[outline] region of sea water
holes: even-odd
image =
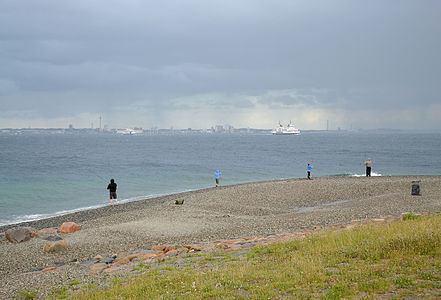
[[[409,175],[414,174],[441,175],[441,133],[425,132],[342,132],[303,132],[298,136],[278,136],[259,134],[222,134],[150,135],[129,136],[100,134],[92,135],[44,135],[0,136],[0,225],[43,218],[68,212],[101,206],[109,204],[107,186],[111,177],[118,183],[118,198],[121,203],[141,199],[215,186],[215,170],[221,170],[221,185],[225,185],[277,179],[306,177],[306,163],[312,163],[312,176],[362,176],[365,171],[364,162],[368,157],[373,160],[372,175]]]

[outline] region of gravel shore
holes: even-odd
[[[368,219],[399,215],[404,212],[420,213],[441,211],[441,176],[383,176],[379,177],[324,177],[311,180],[301,179],[293,179],[253,183],[206,189],[122,204],[116,207],[105,207],[22,224],[0,227],[0,233],[12,227],[31,226],[38,230],[50,227],[58,227],[64,222],[73,221],[82,226],[82,230],[71,234],[59,234],[68,243],[68,251],[57,254],[47,254],[42,249],[46,241],[39,236],[23,243],[13,244],[5,240],[0,240],[0,298],[12,298],[19,290],[35,290],[51,288],[78,278],[83,281],[92,280],[93,276],[74,265],[73,260],[86,261],[99,254],[104,257],[128,254],[160,244],[187,244],[239,237],[249,237],[272,234],[285,231],[292,232],[305,227],[320,226],[327,226],[356,219]],[[38,275],[22,275],[34,269],[52,266],[57,263],[63,263],[68,266],[61,272],[50,272]],[[422,196],[411,196],[412,180],[420,180]],[[184,205],[175,205],[175,199],[184,199]]]

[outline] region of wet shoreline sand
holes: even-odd
[[[62,276],[55,271],[39,277],[22,275],[32,269],[51,266],[57,261],[68,265],[72,260],[85,261],[99,255],[106,257],[116,254],[120,256],[161,244],[188,244],[240,237],[251,237],[284,232],[293,232],[302,228],[317,226],[324,227],[353,220],[397,216],[404,212],[423,213],[441,211],[441,176],[382,176],[369,178],[361,177],[322,177],[311,180],[301,179],[292,179],[251,183],[199,190],[121,204],[117,207],[105,207],[83,211],[47,219],[0,227],[0,232],[4,232],[8,227],[31,226],[38,230],[50,227],[59,227],[63,222],[72,221],[82,226],[82,230],[71,234],[58,234],[68,243],[68,250],[62,253],[54,254],[45,253],[42,249],[46,241],[38,237],[19,244],[12,244],[6,241],[0,241],[0,277],[4,278],[0,284],[0,297],[11,296],[11,291],[23,290],[25,286],[38,290],[42,286],[52,286],[77,278],[84,278],[88,277],[72,265],[65,269]],[[422,196],[411,196],[411,185],[413,180],[420,180]],[[184,205],[175,205],[176,199],[184,199]]]

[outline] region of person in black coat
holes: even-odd
[[[107,188],[109,190],[110,194],[110,202],[112,207],[113,205],[113,198],[115,201],[115,205],[118,205],[117,196],[116,189],[117,191],[117,185],[114,180],[115,179],[111,179],[109,184]]]

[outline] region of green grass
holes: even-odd
[[[412,220],[417,219],[423,217],[420,215],[415,215],[415,214],[411,212],[412,213],[409,213],[403,216],[402,219],[404,221],[408,220]]]
[[[204,260],[213,264],[212,268],[197,269],[196,264],[183,268],[167,268],[168,272],[160,272],[161,268],[148,270],[142,275],[116,280],[110,288],[87,291],[77,299],[190,299],[215,298],[240,299],[287,298],[322,299],[359,298],[373,299],[383,295],[400,298],[410,295],[433,299],[441,297],[441,215],[433,215],[428,217],[406,218],[406,221],[400,221],[387,224],[369,224],[349,229],[328,229],[314,234],[307,239],[276,243],[251,249],[244,259],[238,260],[228,255],[221,257],[206,254]]]
[[[37,291],[31,290],[20,290],[19,292],[18,290],[17,296],[14,298],[19,299],[36,299],[37,295]]]

